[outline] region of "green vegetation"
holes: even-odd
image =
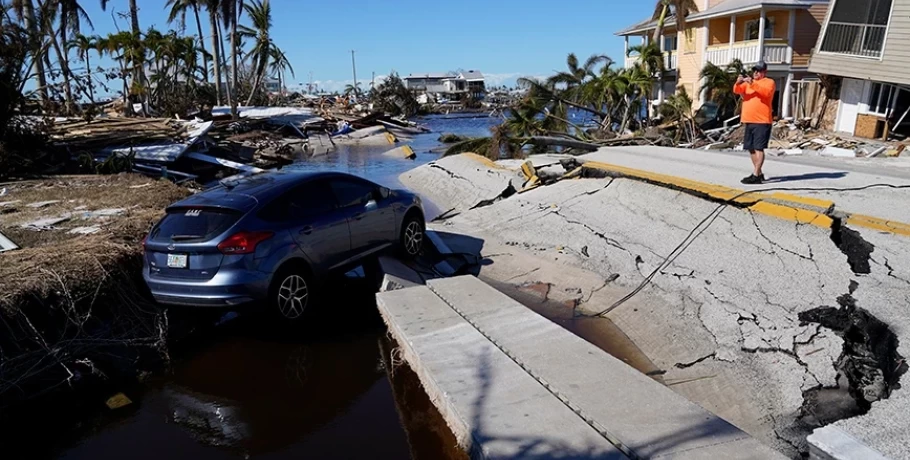
[[[46,114],[81,115],[90,116],[99,92],[120,94],[124,112],[132,113],[134,104],[141,104],[148,112],[164,116],[183,115],[216,104],[229,103],[235,116],[237,104],[267,101],[265,81],[276,77],[283,88],[286,72],[295,73],[287,57],[271,37],[272,15],[270,0],[167,0],[166,7],[175,30],[164,32],[151,28],[141,29],[136,0],[100,0],[103,9],[115,6],[127,8],[127,13],[112,15],[113,20],[126,19],[130,25],[106,36],[91,35],[85,31],[95,27],[79,0],[16,0],[2,5],[3,13],[0,24],[3,29],[18,28],[25,36],[25,82],[34,81],[35,90],[24,94],[26,101],[35,100]],[[204,43],[202,23],[207,11],[211,40],[209,47]],[[103,57],[109,57],[117,64],[114,68],[91,67]],[[188,14],[196,25],[192,35],[186,35]]]

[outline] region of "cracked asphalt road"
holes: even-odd
[[[859,285],[853,294],[859,306],[890,326],[900,339],[898,353],[910,357],[906,335],[910,319],[910,238],[860,229],[848,245],[865,244],[868,270],[856,270],[856,260],[847,261],[851,248],[837,248],[830,229],[780,219],[729,206],[675,261],[660,272],[631,305],[623,305],[608,315],[665,373],[664,379],[671,388],[791,456],[805,449],[805,437],[812,428],[799,421],[805,391],[838,386],[836,364],[845,343],[835,332],[816,324],[799,322],[798,314],[822,306],[837,306],[838,297],[847,293],[853,280]],[[468,204],[493,199],[487,207],[463,206],[462,213],[438,225],[443,231],[468,234],[492,243],[488,247],[512,246],[536,257],[605,277],[618,274],[608,289],[598,293],[601,302],[611,302],[633,289],[662,262],[698,223],[717,208],[717,204],[688,194],[628,179],[570,179],[500,200],[501,178],[495,187],[484,185],[491,175],[475,164],[463,176],[470,184],[446,185],[430,179],[403,181],[422,193],[436,193],[428,187],[438,187],[453,195],[466,194],[471,198],[452,200]],[[904,390],[895,390],[890,399],[874,403],[868,415],[836,423],[892,458],[910,458],[903,446],[910,443],[906,430],[882,436],[882,429],[907,418],[895,418],[910,405]],[[520,272],[524,281],[552,282],[530,265]],[[595,312],[602,305],[580,302],[578,311]],[[426,174],[418,169],[409,173],[413,178]]]

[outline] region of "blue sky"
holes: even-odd
[[[351,0],[344,2],[318,2],[303,0],[271,0],[273,15],[272,33],[277,43],[287,54],[296,73],[295,82],[307,83],[310,71],[322,89],[337,90],[352,81],[351,50],[356,50],[357,78],[366,89],[372,73],[381,76],[394,70],[402,74],[468,69],[481,70],[488,78],[488,85],[512,84],[517,76],[544,76],[564,67],[566,55],[574,51],[582,60],[593,53],[605,53],[620,62],[623,51],[623,41],[613,33],[652,14],[654,1],[584,0],[565,2],[534,0],[504,0],[494,1],[462,0],[455,2],[416,0]],[[108,11],[101,11],[99,0],[81,0],[82,4],[94,22],[96,35],[115,31],[110,9],[126,11],[129,0],[109,0]],[[163,0],[138,0],[140,25],[144,29],[153,26],[163,31],[177,26],[169,26]],[[195,34],[195,24],[189,16],[187,34]],[[120,28],[129,29],[128,20],[118,19]],[[203,16],[203,32],[208,34],[207,22]]]

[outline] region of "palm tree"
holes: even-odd
[[[105,37],[99,38],[96,47],[100,55],[109,54],[113,60],[117,61],[120,67],[120,75],[123,82],[122,92],[124,100],[124,108],[128,108],[126,104],[129,94],[129,85],[128,78],[129,72],[127,68],[127,49],[130,45],[132,37],[129,32],[124,31],[116,34],[112,33]]]
[[[171,8],[168,19],[169,23],[177,22],[181,25],[181,30],[185,30],[186,24],[186,15],[188,10],[192,8],[197,28],[199,45],[203,53],[204,68],[203,73],[204,81],[208,84],[208,59],[204,41],[204,37],[199,12],[200,4],[204,4],[205,0],[167,0],[166,6]]]
[[[208,11],[209,20],[209,24],[211,31],[211,35],[213,63],[212,68],[215,81],[216,98],[216,102],[219,106],[222,102],[222,93],[223,89],[222,84],[221,66],[222,58],[221,52],[219,44],[220,41],[218,17],[221,8],[219,0],[200,0]]]
[[[238,84],[238,77],[239,73],[238,64],[239,45],[238,34],[239,17],[243,8],[244,0],[221,0],[222,14],[222,20],[226,28],[230,26],[231,62],[231,88],[234,93],[231,99],[231,112],[233,120],[239,119],[239,115],[237,110]]]
[[[577,100],[580,93],[577,89],[583,85],[586,81],[595,77],[594,69],[600,63],[612,61],[607,55],[592,55],[587,59],[583,65],[579,67],[579,62],[577,57],[574,53],[570,53],[567,57],[566,61],[568,70],[559,72],[546,80],[550,83],[559,84],[564,84],[566,88],[564,93],[567,98],[578,101]]]
[[[343,92],[343,96],[349,96],[354,95],[355,97],[361,95],[360,82],[355,85],[351,84],[347,84]]]
[[[625,132],[632,120],[635,113],[640,107],[641,100],[651,91],[653,84],[653,77],[640,65],[636,65],[631,68],[623,70],[620,74],[620,87],[623,89],[625,110],[620,128],[621,133]]]
[[[79,3],[79,0],[53,0],[59,9],[59,23],[60,43],[62,47],[56,43],[56,38],[52,36],[52,44],[57,51],[60,61],[60,65],[64,75],[64,88],[67,95],[71,111],[72,109],[73,99],[71,85],[72,73],[70,69],[69,56],[69,49],[65,46],[69,42],[67,33],[71,32],[77,35],[81,33],[81,22],[84,20],[90,27],[94,28],[90,18],[84,9]]]
[[[652,41],[658,43],[662,36],[666,20],[668,16],[671,12],[676,16],[677,30],[682,31],[686,31],[686,17],[691,14],[699,11],[695,0],[657,0],[654,13],[652,18],[658,21],[657,26],[654,32]]]
[[[668,97],[660,108],[661,115],[665,121],[677,122],[679,127],[677,130],[676,140],[677,144],[681,139],[682,135],[685,135],[688,142],[695,140],[696,128],[693,113],[693,101],[683,86],[676,93]]]
[[[733,92],[733,87],[736,82],[738,76],[744,72],[744,65],[740,60],[736,59],[723,69],[711,63],[706,64],[700,73],[700,77],[704,82],[701,91],[707,100],[710,100],[718,104],[719,113],[735,113],[739,111],[740,100]]]
[[[82,59],[86,69],[85,76],[89,99],[94,105],[93,83],[91,74],[92,72],[90,62],[89,50],[97,50],[99,37],[95,36],[86,36],[78,33],[75,37],[66,44],[67,51],[74,49],[77,51],[77,55]]]
[[[274,45],[269,35],[272,24],[271,15],[271,9],[269,0],[253,0],[243,6],[251,20],[253,27],[241,25],[239,33],[241,37],[254,39],[253,47],[247,55],[252,61],[252,67],[254,74],[254,82],[246,105],[250,105],[262,82],[266,78],[271,54],[271,49]]]
[[[48,86],[45,63],[46,49],[43,45],[42,35],[41,30],[42,26],[36,13],[32,0],[13,0],[11,6],[15,14],[22,22],[29,38],[29,47],[32,58],[32,64],[35,68],[38,82],[38,87],[37,89],[42,106],[46,108],[50,106],[50,100],[48,92]]]
[[[277,75],[279,86],[279,92],[283,94],[284,84],[284,72],[290,71],[292,77],[296,78],[294,70],[284,52],[273,43],[269,51],[271,60],[270,69],[272,73]]]
[[[629,47],[629,56],[638,55],[638,61],[645,69],[648,73],[655,77],[661,77],[665,70],[665,60],[664,55],[658,44],[654,42],[650,43]]]

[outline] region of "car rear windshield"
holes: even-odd
[[[239,212],[230,210],[206,208],[178,208],[169,210],[167,214],[155,228],[150,236],[150,240],[154,241],[183,242],[193,242],[206,241],[222,233],[234,224],[242,216]]]

